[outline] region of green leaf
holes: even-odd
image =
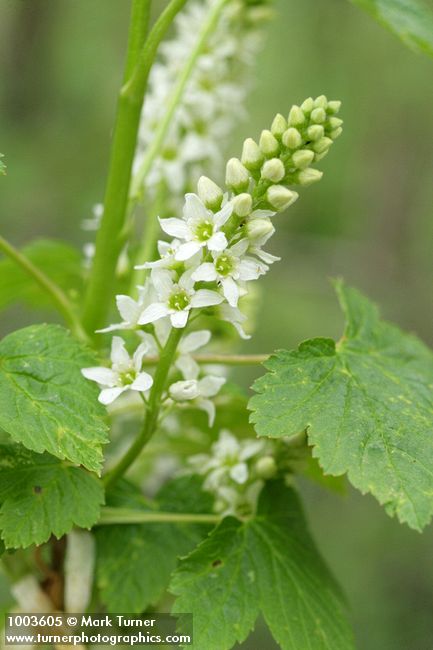
[[[336,288],[347,320],[345,334],[339,343],[326,339],[315,339],[303,342],[296,351],[280,351],[264,365],[270,372],[258,380],[253,387],[258,394],[250,400],[251,418],[259,435],[272,437],[291,436],[307,428],[310,445],[314,445],[314,453],[326,474],[339,475],[347,472],[349,480],[363,493],[371,492],[390,514],[397,514],[399,520],[420,531],[429,521],[433,511],[433,353],[418,339],[381,320],[376,307],[358,292],[339,283]]]
[[[4,159],[4,154],[1,154],[0,152],[0,175],[6,175],[6,166],[2,159],[3,157]]]
[[[72,338],[66,330],[57,325],[35,325],[17,331],[4,338],[0,343],[0,427],[9,433],[13,440],[36,452],[46,451],[61,459],[65,458],[76,464],[81,464],[91,470],[99,471],[103,460],[101,445],[107,441],[107,428],[102,419],[106,411],[97,401],[98,389],[93,383],[86,380],[81,373],[81,368],[95,365],[95,360],[83,346]]]
[[[187,524],[150,523],[137,525],[113,525],[100,527],[96,532],[97,546],[97,581],[102,601],[110,612],[122,612],[139,613],[158,601],[166,590],[171,574],[176,566],[178,557],[187,553],[204,537],[209,528],[208,526]],[[132,487],[124,484],[111,496],[110,506],[131,508],[147,511],[154,509],[169,512],[179,512],[202,513],[211,511],[211,498],[200,490],[200,481],[195,477],[175,479],[161,491],[156,504],[151,504]]]
[[[392,32],[414,51],[425,53],[433,57],[433,13],[429,7],[421,0],[350,0],[353,4],[357,5],[366,11],[381,24]]]
[[[229,650],[237,642],[242,642],[253,628],[260,611],[263,615],[275,639],[283,650],[297,650],[310,648],[316,650],[350,650],[354,647],[341,594],[310,537],[296,493],[276,480],[267,484],[260,498],[257,516],[243,523],[233,518],[226,518],[197,549],[181,562],[173,577],[170,589],[177,597],[174,608],[175,613],[192,612],[194,620],[194,646],[208,650]]]
[[[17,445],[0,446],[0,522],[1,536],[7,548],[18,548],[46,542],[52,534],[59,538],[70,531],[74,525],[84,528],[89,528],[97,522],[104,499],[104,492],[100,479],[81,468],[69,466],[48,454],[37,454]]]
[[[67,244],[59,241],[45,240],[37,240],[22,248],[21,252],[53,281],[64,290],[68,292],[74,292],[77,296],[81,293],[83,286],[83,272],[81,255],[78,250]],[[47,295],[31,277],[11,260],[7,258],[0,261],[0,310],[15,302],[22,301],[34,307],[41,307],[52,306],[51,300]]]

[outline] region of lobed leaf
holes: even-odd
[[[390,514],[396,514],[401,521],[420,531],[430,520],[433,510],[433,353],[418,339],[381,320],[376,307],[358,292],[339,283],[336,288],[347,320],[345,334],[338,344],[329,339],[315,339],[304,342],[294,351],[278,351],[265,365],[269,371],[252,386],[258,394],[250,400],[251,418],[259,435],[272,437],[291,436],[308,428],[308,438],[325,473],[337,476],[347,472],[349,480],[362,492],[371,492]]]
[[[381,24],[392,32],[414,51],[425,53],[433,57],[433,11],[421,0],[351,0],[352,3],[362,8],[375,18]]]
[[[95,365],[95,361],[85,347],[73,339],[64,328],[54,325],[35,325],[17,331],[5,337],[0,343],[0,427],[10,434],[13,440],[36,452],[46,451],[61,459],[67,459],[76,464],[81,464],[90,470],[99,471],[102,464],[102,444],[107,443],[107,428],[101,417],[106,413],[97,400],[98,388],[82,376],[81,367]]]
[[[0,524],[1,536],[7,548],[18,548],[46,542],[53,534],[58,538],[70,531],[74,525],[84,528],[89,528],[95,524],[99,518],[101,506],[104,500],[103,486],[96,476],[80,468],[70,466],[48,454],[38,454],[17,445],[0,445]]]
[[[297,494],[281,482],[274,481],[267,484],[261,495],[257,515],[249,521],[242,522],[230,517],[225,519],[196,550],[181,562],[172,579],[170,589],[177,597],[174,608],[175,613],[192,612],[194,619],[194,644],[207,650],[228,650],[245,639],[253,628],[258,615],[262,613],[275,639],[283,650],[297,650],[301,648],[319,650],[350,650],[354,648],[352,636],[346,617],[344,599],[314,545],[306,526]]]

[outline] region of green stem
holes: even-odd
[[[0,249],[34,280],[50,297],[53,303],[61,314],[75,336],[82,340],[87,341],[87,336],[81,325],[80,321],[74,310],[72,305],[64,292],[42,271],[38,268],[21,252],[5,239],[0,236]]]
[[[211,354],[202,354],[198,355],[192,355],[195,361],[200,364],[238,366],[251,366],[263,364],[265,362],[269,359],[270,354],[239,355]],[[149,356],[143,359],[143,366],[156,366],[159,362],[159,356]]]
[[[136,66],[147,35],[149,25],[151,4],[151,0],[135,0],[132,5],[129,29],[129,38],[124,75],[124,84],[128,81],[133,73]]]
[[[159,413],[161,408],[161,398],[166,386],[168,374],[175,355],[178,344],[185,330],[178,328],[172,328],[166,344],[161,354],[150,393],[147,412],[142,430],[133,443],[130,448],[120,460],[117,465],[104,476],[103,480],[106,487],[112,486],[127,470],[132,464],[140,453],[155,431],[157,426]]]
[[[212,514],[181,513],[165,512],[147,512],[130,509],[104,507],[101,511],[101,517],[97,525],[128,524],[151,523],[159,522],[168,523],[217,523],[221,520],[220,516]]]
[[[130,196],[133,201],[139,200],[141,196],[142,187],[155,159],[159,154],[172,120],[174,114],[180,102],[185,90],[186,85],[192,73],[197,60],[201,54],[205,46],[209,36],[215,28],[222,10],[229,0],[219,0],[210,11],[207,19],[204,23],[198,39],[184,67],[170,98],[169,98],[166,112],[158,126],[153,140],[138,170],[132,179]]]
[[[125,72],[125,82],[119,94],[107,183],[104,201],[104,211],[97,237],[95,255],[84,305],[83,321],[85,329],[92,335],[97,328],[104,325],[115,290],[114,283],[117,260],[124,242],[123,228],[125,223],[128,203],[128,194],[142,105],[150,70],[159,45],[174,17],[183,6],[187,0],[172,0],[159,17],[137,57],[137,32],[143,33],[143,24],[139,30],[135,24],[131,25],[128,44],[128,51]],[[132,12],[132,21],[143,20],[144,6],[149,0],[134,0]],[[135,58],[137,63],[131,74],[130,69]]]

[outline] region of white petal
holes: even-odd
[[[238,286],[231,276],[226,278],[222,279],[221,283],[222,285],[224,295],[227,300],[231,306],[236,307],[238,303],[239,297],[239,290]]]
[[[118,377],[118,374],[112,370],[108,368],[102,367],[91,367],[89,368],[83,368],[81,372],[85,378],[96,382],[102,385],[112,387],[116,385]]]
[[[227,203],[220,211],[215,214],[214,219],[214,223],[217,228],[219,228],[225,224],[231,216],[233,209],[232,203]]]
[[[207,248],[212,251],[222,251],[227,247],[228,243],[225,234],[221,232],[216,232],[207,242]]]
[[[197,220],[207,219],[209,216],[209,212],[197,195],[192,193],[187,193],[185,196],[185,202],[183,210],[183,214],[185,219],[192,220],[196,221]]]
[[[250,257],[247,257],[242,260],[239,265],[238,269],[239,275],[239,279],[243,281],[249,281],[257,279],[259,276],[264,274],[269,268],[261,262]]]
[[[148,390],[153,384],[153,379],[151,375],[145,372],[141,372],[143,373],[139,373],[134,381],[129,387],[133,390],[144,392]]]
[[[212,397],[216,395],[219,391],[222,386],[226,383],[226,377],[207,376],[199,380],[198,384],[200,395],[204,397]]]
[[[229,472],[230,476],[235,482],[239,484],[243,484],[247,481],[248,477],[248,469],[246,463],[239,463],[232,467]]]
[[[263,450],[264,444],[264,440],[248,440],[243,442],[243,446],[238,457],[242,460],[246,460],[257,454]]]
[[[186,401],[195,399],[199,396],[197,381],[195,380],[188,380],[184,381],[180,381],[176,382],[169,387],[169,393],[172,398],[177,401]]]
[[[208,421],[209,427],[212,427],[214,423],[216,411],[215,406],[212,401],[205,399],[199,399],[196,403],[197,408],[206,412],[208,416]]]
[[[113,324],[105,328],[96,330],[95,333],[108,333],[113,331],[130,329],[130,325],[127,323],[120,323],[116,324]]]
[[[171,323],[169,318],[165,318],[157,321],[154,325],[155,333],[158,341],[161,346],[165,345],[168,339],[168,337],[172,328]],[[157,347],[155,353],[159,353]]]
[[[246,238],[241,240],[234,245],[229,249],[230,253],[236,257],[239,257],[245,253],[249,247],[250,243],[248,239],[247,240]]]
[[[176,367],[180,370],[185,380],[190,379],[197,379],[200,371],[199,367],[196,361],[189,354],[185,354],[178,357],[175,363]]]
[[[164,232],[173,237],[177,237],[183,239],[190,237],[190,231],[185,221],[177,218],[169,218],[167,219],[159,219],[160,226]]]
[[[191,306],[195,308],[202,307],[210,306],[219,304],[225,299],[221,295],[214,291],[200,289],[192,296],[191,301]]]
[[[211,332],[208,330],[200,330],[191,333],[187,335],[182,339],[178,349],[184,354],[187,354],[196,350],[206,345],[210,340],[211,336]]]
[[[157,293],[159,298],[164,301],[168,298],[171,293],[173,286],[173,279],[172,272],[167,269],[157,269],[153,268],[151,275],[151,279],[154,287]]]
[[[136,324],[140,311],[140,307],[138,303],[129,296],[125,295],[116,295],[116,302],[117,308],[124,321],[127,323]]]
[[[112,340],[111,351],[111,359],[113,364],[123,366],[130,366],[130,358],[128,353],[126,349],[124,340],[120,337],[114,336]]]
[[[170,314],[170,311],[168,307],[165,303],[153,303],[148,307],[144,310],[139,319],[138,324],[142,325],[156,321]]]
[[[133,366],[137,372],[141,370],[143,357],[148,353],[149,349],[147,342],[143,341],[136,349],[133,355]]]
[[[125,386],[121,387],[109,388],[102,390],[98,398],[98,401],[103,404],[106,405],[110,404],[122,394],[128,388]]]
[[[282,259],[279,257],[275,256],[260,249],[255,248],[251,251],[267,264],[271,264],[274,262],[279,261]]]
[[[175,255],[175,259],[179,261],[183,261],[188,259],[200,251],[201,247],[201,243],[194,241],[190,241],[181,245],[177,251]]]
[[[185,327],[187,322],[189,313],[186,309],[182,311],[176,311],[172,313],[171,312],[170,319],[172,324],[174,328],[181,328]]]
[[[215,281],[217,278],[217,273],[214,265],[210,262],[201,264],[192,274],[192,278],[196,281]]]

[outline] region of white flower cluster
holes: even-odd
[[[263,485],[264,480],[274,477],[278,469],[272,454],[272,445],[269,441],[261,440],[238,440],[230,431],[222,430],[217,441],[212,445],[211,454],[199,454],[190,458],[190,464],[197,473],[206,476],[202,488],[212,493],[215,497],[214,510],[224,516],[230,515],[244,517],[254,513],[258,495]]]
[[[185,91],[172,121],[162,150],[146,180],[147,189],[154,188],[162,181],[168,186],[172,210],[181,207],[184,193],[194,186],[200,174],[204,172],[215,174],[215,170],[222,167],[222,151],[237,124],[245,114],[243,108],[248,90],[248,70],[254,62],[261,43],[261,26],[271,11],[260,3],[251,4],[248,0],[231,0],[224,7],[212,32],[208,35],[204,49],[197,58]],[[149,80],[148,90],[143,109],[134,171],[138,169],[146,152],[151,145],[160,120],[164,114],[171,94],[178,78],[196,45],[217,0],[201,0],[188,4],[175,20],[175,36],[161,45],[159,62],[153,66]],[[236,110],[227,109],[236,106]]]

